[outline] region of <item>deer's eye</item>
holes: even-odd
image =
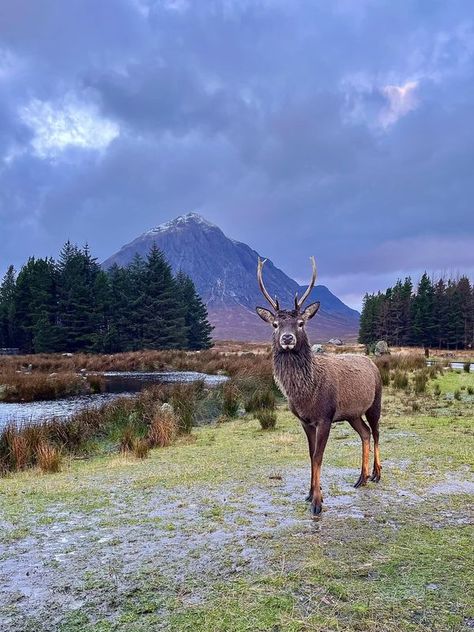
[[[273,324],[273,326],[275,329],[278,328],[278,322],[274,321]]]
[[[299,320],[298,323],[298,327],[302,327],[304,326],[304,322],[303,320]]]

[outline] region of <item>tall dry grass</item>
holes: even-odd
[[[151,448],[160,447],[166,447],[172,444],[178,433],[179,427],[176,417],[172,412],[163,411],[158,409],[153,417],[148,429],[148,433],[147,437],[148,443]]]
[[[15,402],[22,401],[27,402],[43,400],[49,400],[91,392],[90,385],[86,377],[70,372],[63,372],[55,374],[47,374],[39,372],[18,372],[10,368],[0,367],[0,384],[3,388],[1,389],[0,400],[7,402]]]

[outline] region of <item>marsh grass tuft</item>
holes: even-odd
[[[132,424],[128,424],[122,431],[120,442],[120,452],[125,453],[132,452],[134,448],[136,437],[136,431]]]
[[[59,448],[45,441],[41,441],[38,445],[36,451],[36,458],[38,466],[43,473],[56,473],[60,471],[62,462],[62,455]]]
[[[277,417],[275,411],[270,409],[263,408],[254,413],[259,422],[262,429],[265,430],[272,430],[276,427]]]
[[[414,381],[414,392],[417,394],[425,393],[429,377],[429,373],[425,370],[415,372]]]
[[[144,459],[148,457],[150,448],[148,440],[144,438],[135,438],[133,445],[132,451],[134,456],[139,459]]]
[[[172,412],[162,411],[158,409],[155,414],[149,426],[147,438],[149,446],[152,448],[157,447],[165,447],[171,445],[175,438],[178,432],[178,424],[175,416]]]
[[[393,379],[393,386],[397,389],[406,390],[409,385],[408,375],[405,371],[401,371],[397,369],[394,374]]]
[[[387,387],[390,383],[390,371],[388,367],[386,366],[382,366],[378,368],[381,376],[382,384]]]
[[[178,421],[179,431],[185,434],[189,434],[194,424],[198,401],[203,394],[204,386],[202,382],[197,382],[190,384],[179,384],[174,387],[170,400],[172,406]]]
[[[231,381],[224,384],[222,388],[222,413],[226,416],[230,418],[236,417],[239,409],[240,394],[236,384]]]

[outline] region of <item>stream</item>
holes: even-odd
[[[203,380],[208,387],[216,386],[227,380],[227,376],[217,375],[211,375],[195,372],[108,372],[99,374],[105,379],[105,392],[44,401],[12,403],[0,402],[0,429],[9,423],[38,422],[48,418],[56,417],[67,418],[83,408],[98,407],[119,397],[131,396],[152,384],[169,383],[185,383]]]

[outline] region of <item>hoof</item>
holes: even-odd
[[[305,498],[305,502],[310,502],[312,499],[312,492],[309,492],[307,496]]]
[[[369,480],[377,483],[380,481],[381,477],[381,473],[379,472],[373,472]]]
[[[311,506],[311,512],[312,516],[318,516],[322,511],[322,503],[312,503]]]
[[[367,481],[367,477],[361,475],[357,481],[354,485],[354,488],[358,488],[358,487],[366,485]]]

